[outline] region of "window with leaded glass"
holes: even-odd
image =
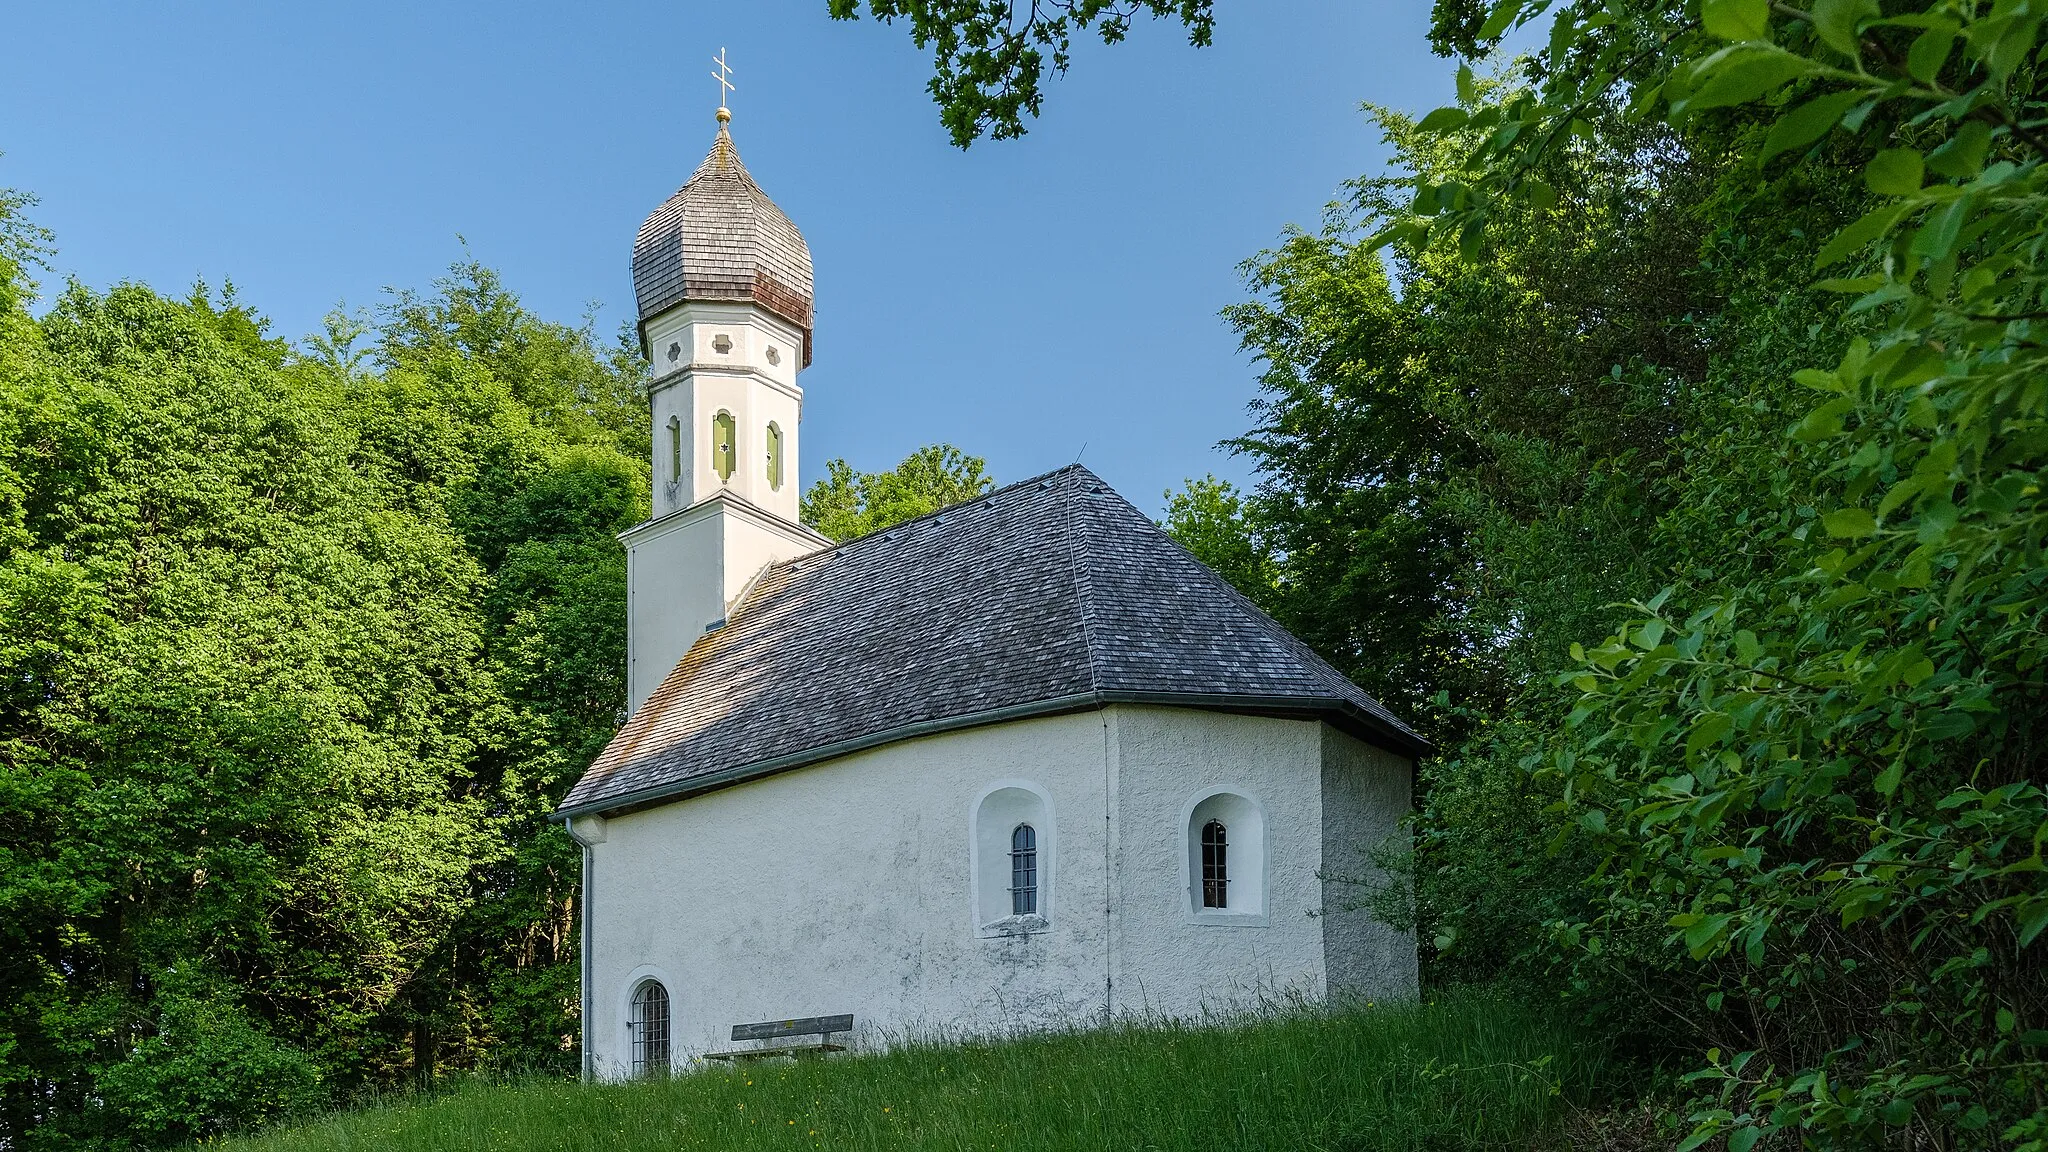
[[[1029,823],[1018,825],[1013,831],[1011,841],[1011,883],[1012,915],[1036,914],[1037,910],[1038,878],[1036,831]]]
[[[1221,821],[1211,820],[1204,825],[1201,835],[1202,871],[1202,891],[1203,907],[1219,909],[1228,907],[1228,887],[1226,829]]]
[[[630,1072],[635,1078],[667,1074],[670,1067],[670,1000],[665,988],[658,981],[647,980],[637,988],[632,999],[629,1023]]]

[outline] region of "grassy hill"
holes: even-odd
[[[1501,1001],[1469,998],[1212,1026],[1175,1024],[1032,1036],[1004,1042],[917,1045],[882,1055],[706,1067],[665,1081],[593,1086],[554,1082],[464,1085],[444,1095],[328,1117],[309,1125],[230,1143],[239,1152],[341,1152],[345,1150],[595,1150],[629,1152],[682,1149],[1090,1149],[1521,1149],[1565,1146],[1564,1125],[1601,1092],[1613,1069],[1601,1049],[1559,1022]]]

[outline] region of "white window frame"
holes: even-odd
[[[1180,888],[1184,920],[1190,924],[1229,927],[1261,927],[1269,925],[1271,838],[1265,807],[1252,790],[1233,784],[1208,788],[1191,796],[1182,809],[1180,824]],[[1228,908],[1206,908],[1202,902],[1202,829],[1213,819],[1225,826]]]
[[[640,987],[649,981],[657,982],[667,991],[669,998],[669,1057],[671,1074],[683,1067],[679,1028],[680,1012],[678,985],[662,968],[652,965],[641,965],[628,974],[617,997],[616,1034],[620,1040],[616,1079],[633,1079],[633,1057],[632,1042],[633,1000]]]
[[[969,917],[976,938],[999,939],[1049,930],[1055,918],[1058,825],[1052,798],[1045,788],[1030,780],[1003,779],[991,783],[976,796],[967,813]],[[1036,913],[1017,915],[1011,911],[1011,838],[1017,825],[1029,823],[1033,828],[1037,843]]]

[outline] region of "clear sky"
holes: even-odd
[[[468,247],[543,316],[572,323],[590,308],[606,340],[631,316],[630,245],[640,221],[694,170],[714,136],[710,57],[724,46],[735,70],[733,135],[753,175],[807,235],[817,273],[816,365],[805,374],[804,482],[839,455],[868,470],[889,466],[920,444],[947,441],[987,458],[998,480],[1016,480],[1081,458],[1133,501],[1156,513],[1164,490],[1206,472],[1244,481],[1248,467],[1214,445],[1246,428],[1256,372],[1216,313],[1245,294],[1235,267],[1296,224],[1313,228],[1344,180],[1379,168],[1385,151],[1357,108],[1366,100],[1421,112],[1451,99],[1451,65],[1426,50],[1427,1],[1219,0],[1215,47],[1191,49],[1178,25],[1140,24],[1124,45],[1084,48],[1025,139],[952,148],[924,89],[930,64],[901,27],[830,21],[823,0],[544,3],[362,0],[348,4],[74,2],[16,9],[0,89],[0,183],[40,196],[34,218],[57,233],[56,273],[99,287],[134,279],[168,292],[227,279],[289,339],[314,331],[333,305],[375,306],[388,286],[424,288]]]

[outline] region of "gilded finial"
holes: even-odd
[[[729,81],[731,70],[725,58],[726,50],[722,46],[719,53],[713,60],[719,70],[711,74],[719,85],[721,90],[719,107],[716,112],[716,118],[722,125],[730,121],[731,113],[726,104],[726,98],[729,93],[736,90],[736,86]]]

